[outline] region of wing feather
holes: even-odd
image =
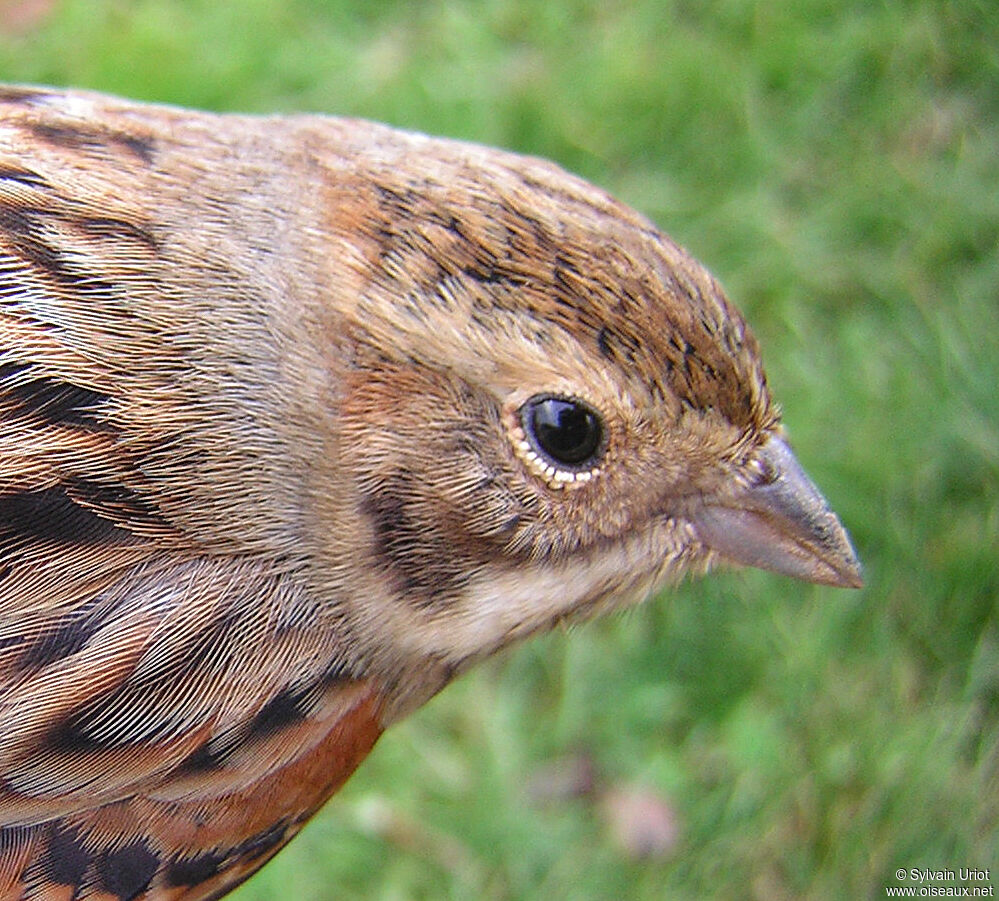
[[[98,125],[58,112],[38,91],[5,91],[0,139],[0,898],[207,898],[242,880],[282,846],[361,761],[381,732],[380,693],[347,654],[350,646],[334,605],[319,604],[308,594],[293,529],[298,487],[287,482],[273,429],[260,425],[253,391],[272,390],[266,339],[231,343],[263,355],[252,359],[191,354],[219,328],[266,332],[257,309],[234,303],[225,309],[247,321],[216,324],[213,298],[195,286],[182,307],[171,273],[209,267],[205,279],[226,303],[228,284],[245,291],[246,277],[226,271],[227,254],[206,247],[197,260],[176,261],[192,239],[181,228],[178,246],[166,248],[156,225],[158,211],[141,207],[148,185],[155,145],[168,139],[136,123]],[[122,166],[80,164],[103,154],[115,156]]]

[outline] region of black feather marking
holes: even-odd
[[[18,492],[0,495],[0,551],[16,552],[24,546],[26,540],[47,544],[87,546],[114,543],[120,545],[144,541],[141,532],[169,532],[173,529],[156,507],[139,494],[120,485],[77,479],[60,486],[36,491]]]
[[[55,146],[92,152],[105,152],[115,147],[127,150],[135,157],[146,164],[152,163],[155,157],[155,143],[149,139],[108,128],[95,128],[45,122],[33,122],[26,125],[39,141]]]
[[[26,363],[2,363],[0,367],[0,400],[15,404],[19,412],[36,416],[52,424],[84,425],[90,426],[99,424],[93,413],[111,400],[106,394],[51,377],[32,375],[33,365]]]
[[[8,205],[0,207],[0,228],[12,249],[35,268],[46,273],[61,283],[72,281],[74,276],[67,271],[59,251],[45,241],[42,232],[41,221],[47,215],[46,211],[30,207]]]
[[[10,181],[14,181],[29,187],[38,188],[46,187],[48,184],[44,178],[32,170],[16,166],[5,165],[0,167],[0,179]]]
[[[288,826],[286,822],[278,822],[262,832],[255,835],[236,846],[230,852],[233,858],[245,860],[253,860],[281,845],[284,841]]]
[[[188,673],[200,670],[224,651],[230,632],[240,619],[240,611],[231,609],[222,613],[209,623],[200,631],[177,657],[175,667],[178,672]]]
[[[166,869],[165,882],[168,886],[197,885],[210,879],[236,863],[258,859],[284,844],[289,826],[285,821],[280,822],[225,851],[210,851],[188,859],[178,857],[171,860]],[[211,895],[210,898],[220,898],[236,886],[228,883],[219,893]],[[244,876],[238,882],[244,881],[249,876]]]
[[[252,744],[304,720],[316,707],[324,692],[335,686],[352,681],[353,677],[340,665],[331,665],[312,680],[297,686],[284,686],[251,718],[244,721],[239,729],[205,741],[178,764],[174,772],[179,777],[209,773],[223,768],[234,755]],[[115,734],[106,729],[107,709],[127,703],[120,690],[73,711],[50,729],[47,736],[47,746],[57,754],[85,754],[126,747],[140,741],[155,741],[169,736],[170,725],[166,721],[151,723],[141,735],[132,730]],[[221,617],[206,630],[196,651],[196,657],[184,656],[183,672],[192,672],[200,667],[189,665],[191,660],[208,656],[217,639],[229,633],[229,618]],[[30,649],[22,656],[25,660],[51,649],[59,640],[54,636],[38,650]],[[70,636],[79,642],[79,633]],[[203,640],[206,633],[211,640]],[[53,656],[60,656],[52,649]]]
[[[0,206],[0,231],[10,249],[37,271],[43,273],[59,285],[72,288],[75,293],[88,296],[108,297],[115,293],[115,285],[78,264],[47,240],[45,221],[51,219],[63,219],[86,228],[80,221],[71,216],[62,216],[52,209],[6,203]]]
[[[48,746],[58,754],[84,754],[107,750],[111,743],[97,739],[87,731],[85,721],[77,715],[71,715],[50,730],[48,734]]]
[[[14,104],[33,105],[35,100],[47,98],[52,96],[52,92],[46,90],[27,87],[9,86],[0,87],[0,102]]]
[[[336,659],[331,662],[323,673],[318,684],[324,689],[340,684],[348,683],[356,679],[341,660]]]
[[[137,224],[117,217],[104,216],[82,218],[74,220],[79,227],[92,236],[116,239],[129,239],[144,244],[153,249],[158,248],[158,243],[151,230],[150,226]]]
[[[228,758],[232,755],[234,748],[228,747],[223,749],[215,748],[209,740],[201,745],[177,766],[175,772],[178,776],[208,773],[223,768]]]
[[[309,712],[310,704],[309,694],[315,694],[307,689],[295,691],[289,688],[284,688],[265,704],[252,720],[247,738],[262,738],[273,734],[293,724],[303,721]]]
[[[166,867],[165,879],[167,886],[197,885],[217,875],[227,861],[227,855],[211,851],[189,858],[174,857]]]
[[[123,901],[132,901],[147,889],[159,866],[160,858],[144,842],[138,841],[104,853],[97,859],[97,875],[103,888]]]
[[[46,877],[56,884],[75,886],[79,886],[91,862],[91,855],[81,840],[79,830],[71,826],[62,826],[56,822],[51,824],[45,853],[42,864]]]
[[[354,681],[354,677],[338,662],[332,664],[315,680],[298,687],[285,687],[271,698],[258,712],[249,723],[249,727],[238,741],[223,745],[208,740],[186,758],[177,768],[177,775],[204,773],[222,768],[235,753],[252,741],[263,739],[287,727],[304,720],[315,707],[323,692],[333,687]]]
[[[285,843],[288,827],[286,823],[280,822],[232,848],[227,853],[214,852],[204,855],[205,861],[199,865],[206,873],[217,860],[218,869],[225,869],[240,861],[252,861],[266,855]],[[255,870],[251,871],[223,884],[219,889],[206,897],[204,901],[217,901],[228,894],[254,874]],[[198,883],[187,882],[171,883],[168,876],[168,884],[197,885]],[[212,873],[205,876],[201,881],[212,878]],[[184,869],[180,868],[179,875],[183,875]]]
[[[445,537],[436,532],[427,524],[419,522],[410,510],[407,498],[411,491],[408,485],[409,476],[400,474],[387,480],[385,485],[363,497],[360,510],[371,522],[373,534],[373,558],[384,571],[395,576],[397,590],[417,606],[424,607],[446,604],[452,600],[467,581],[467,575],[452,562],[454,551]]]
[[[38,668],[67,657],[81,650],[87,642],[107,621],[108,613],[107,609],[95,609],[95,604],[91,603],[70,612],[56,622],[55,627],[45,632],[25,649],[18,661],[18,668],[23,669]]]
[[[141,161],[147,164],[151,164],[154,161],[156,152],[156,143],[150,138],[118,133],[113,138],[114,142],[125,148]]]
[[[88,509],[98,510],[116,520],[136,526],[143,526],[166,530],[170,529],[169,523],[155,506],[141,495],[120,484],[110,484],[82,479],[75,479],[67,483],[66,490],[72,499]]]
[[[0,548],[25,537],[50,543],[85,545],[95,545],[127,540],[132,537],[129,532],[118,527],[114,522],[79,504],[61,487],[0,496]]]
[[[611,332],[607,326],[601,326],[597,334],[597,341],[598,347],[602,355],[608,359],[613,360],[614,356],[614,352],[611,343]]]

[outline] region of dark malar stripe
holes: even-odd
[[[412,511],[408,499],[414,492],[408,485],[411,475],[400,472],[385,479],[378,489],[364,496],[359,509],[373,530],[372,561],[393,578],[394,587],[417,607],[443,606],[452,602],[467,582],[468,574],[459,567],[447,562],[449,556],[441,551],[447,546],[444,536],[429,529]]]

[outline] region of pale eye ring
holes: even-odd
[[[606,446],[603,423],[600,416],[588,405],[578,399],[545,394],[534,396],[521,407],[520,414],[522,428],[534,451],[558,468],[576,472],[594,469]]]

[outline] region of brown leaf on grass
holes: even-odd
[[[612,838],[618,846],[629,858],[636,859],[660,858],[670,855],[676,849],[680,836],[680,827],[676,813],[668,801],[650,789],[639,787],[619,787],[607,791],[603,796],[599,809]]]

